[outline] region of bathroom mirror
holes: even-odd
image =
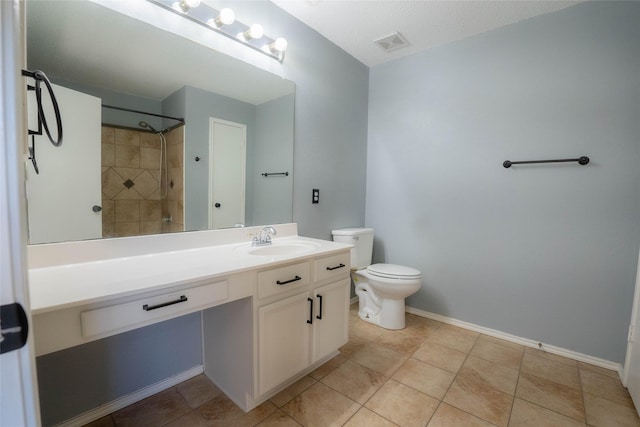
[[[102,158],[99,168],[101,194],[98,202],[89,201],[80,209],[89,211],[99,204],[102,211],[89,213],[102,218],[101,236],[86,236],[64,232],[61,219],[53,219],[53,207],[64,217],[72,217],[63,198],[46,201],[38,199],[39,194],[73,193],[77,184],[88,180],[81,176],[58,178],[55,173],[75,173],[75,166],[52,170],[44,158],[39,160],[41,174],[36,176],[27,163],[27,176],[30,243],[44,243],[100,237],[114,237],[227,227],[241,223],[248,226],[292,222],[294,83],[192,41],[89,1],[63,1],[27,1],[27,69],[44,71],[54,84],[99,98],[101,105],[101,135],[82,144],[95,144]],[[225,157],[229,148],[215,149],[213,143],[229,133],[244,141],[244,148]],[[237,215],[217,221],[215,216],[230,204],[217,198],[233,196],[238,200]],[[74,184],[40,191],[29,191],[30,181],[37,180],[53,182],[57,180]],[[132,147],[125,148],[129,156],[140,156],[137,164],[117,164],[123,144],[139,147],[140,152],[132,154]],[[65,137],[73,132],[66,130],[81,120],[74,112],[62,117],[65,128]],[[37,142],[38,156],[48,151],[61,155],[43,142]],[[241,186],[221,190],[216,187],[234,180]],[[157,116],[108,108],[104,105],[151,113]],[[143,163],[159,164],[158,170],[144,170]],[[185,118],[184,127],[178,121],[158,116]],[[149,129],[168,131],[161,136]],[[159,167],[165,158],[165,176]],[[154,153],[145,161],[144,150]],[[40,237],[34,235],[38,229],[45,230]],[[67,142],[67,151],[72,150],[72,142]],[[104,225],[107,218],[116,224]]]

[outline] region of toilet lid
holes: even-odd
[[[420,278],[422,273],[418,270],[410,267],[400,265],[390,264],[374,264],[367,267],[367,271],[371,274],[375,276],[387,278],[414,279]]]

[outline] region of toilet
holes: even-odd
[[[393,264],[371,264],[374,232],[373,228],[349,228],[332,231],[333,241],[355,245],[351,250],[351,276],[354,282],[355,291],[359,298],[359,306],[358,315],[363,320],[380,326],[387,329],[403,329],[405,325],[405,298],[417,292],[422,284],[420,271],[410,267]]]

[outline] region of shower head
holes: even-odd
[[[145,121],[140,121],[138,124],[139,126],[143,128],[147,128],[154,132],[155,133],[161,133],[158,131]]]

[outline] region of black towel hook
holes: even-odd
[[[35,86],[27,85],[27,90],[34,90],[36,95],[38,116],[38,130],[34,131],[29,129],[28,134],[32,136],[31,147],[29,147],[29,153],[35,170],[37,174],[39,173],[35,153],[35,135],[42,135],[43,128],[49,140],[55,147],[59,147],[62,143],[63,139],[63,128],[59,106],[50,81],[44,72],[39,70],[34,71],[22,70],[22,75],[35,79]],[[57,133],[57,138],[53,139],[43,108],[41,82],[44,82],[50,97],[54,112],[56,121]]]

